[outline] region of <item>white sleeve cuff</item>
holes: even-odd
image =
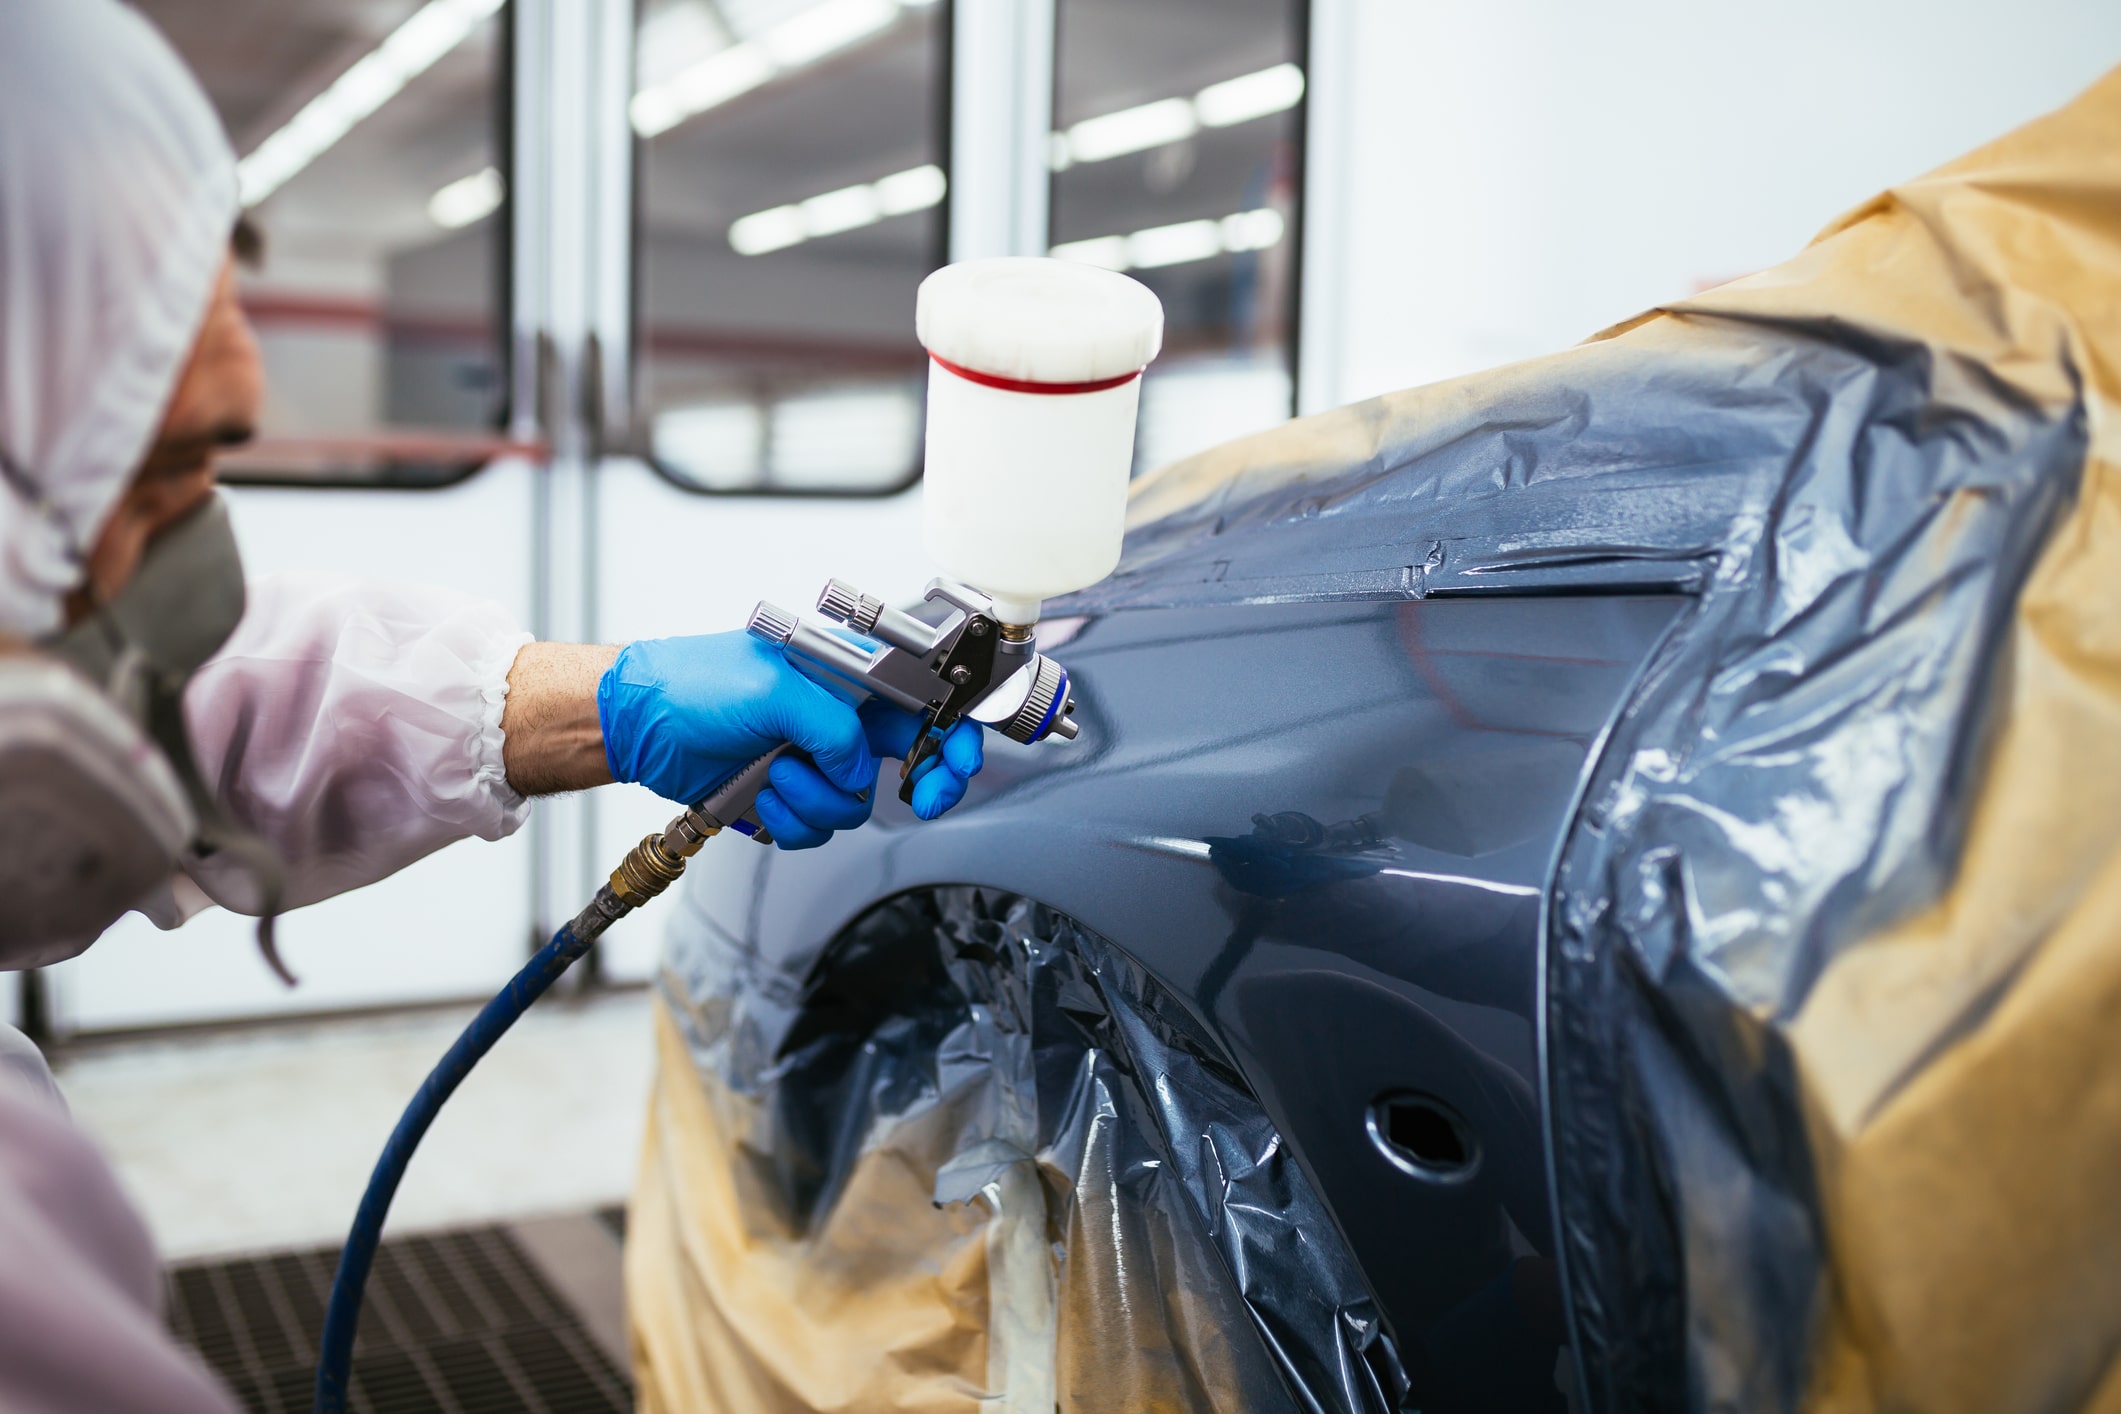
[[[508,677],[520,650],[534,640],[530,633],[519,631],[497,637],[487,652],[476,657],[471,667],[480,695],[479,731],[473,741],[472,783],[491,792],[501,828],[485,838],[496,839],[513,833],[527,819],[531,802],[513,788],[507,778],[504,755],[505,737],[502,725],[509,687]]]

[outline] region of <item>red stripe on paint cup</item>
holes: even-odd
[[[1141,369],[1108,378],[1078,382],[1044,382],[1015,379],[986,373],[958,365],[931,352],[930,357],[938,366],[959,377],[979,385],[1005,391],[1044,395],[1061,395],[1097,392],[1121,386],[1141,376]]]

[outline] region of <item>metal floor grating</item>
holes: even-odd
[[[629,1380],[590,1340],[578,1315],[555,1294],[504,1228],[488,1227],[385,1241],[370,1276],[354,1356],[351,1407],[358,1414],[515,1414],[626,1414],[633,1406]],[[295,1414],[312,1409],[314,1363],[337,1247],[175,1266],[169,1270],[169,1324],[179,1340],[195,1349],[253,1414]]]

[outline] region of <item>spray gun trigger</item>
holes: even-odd
[[[937,728],[943,709],[934,707],[925,716],[920,729],[901,764],[899,798],[906,804],[911,805],[915,786],[932,769],[940,757],[943,732]]]

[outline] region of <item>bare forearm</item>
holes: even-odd
[[[511,787],[529,797],[583,789],[612,782],[595,700],[599,681],[618,653],[617,647],[533,642],[519,651],[508,675],[508,694],[503,715],[503,761]]]

